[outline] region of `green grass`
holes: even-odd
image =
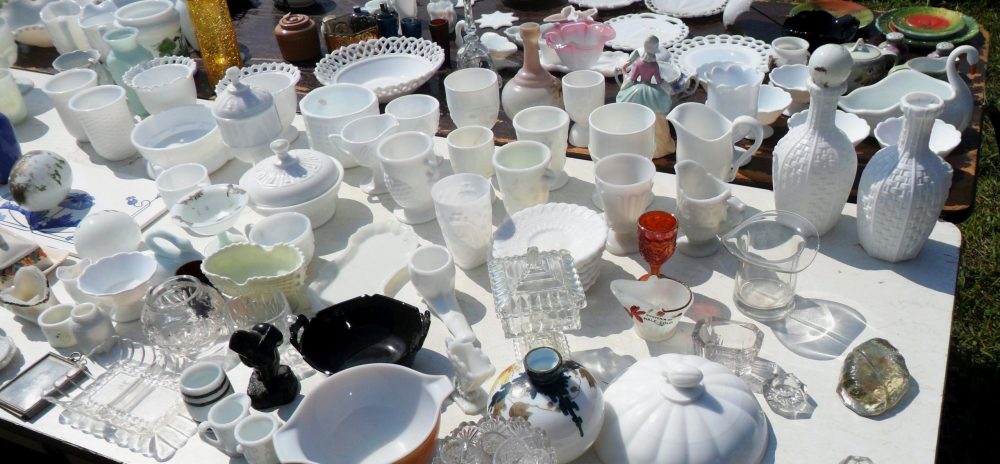
[[[978,180],[976,206],[973,215],[959,226],[963,237],[956,303],[951,331],[950,355],[947,370],[946,387],[940,427],[937,461],[943,463],[996,462],[997,423],[1000,412],[1000,398],[996,389],[1000,384],[1000,233],[1000,178],[995,128],[984,120],[984,139],[978,162]],[[974,17],[985,29],[993,33],[990,58],[999,59],[997,43],[1000,31],[1000,3],[996,0],[931,1],[895,0],[855,0],[865,4],[873,9],[883,10],[901,6],[926,4],[954,9]],[[1000,94],[1000,77],[995,70],[988,74],[986,106],[997,105]]]

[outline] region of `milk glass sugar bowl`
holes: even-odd
[[[287,211],[295,211],[307,215],[315,229],[331,219],[335,212],[337,195],[343,178],[344,167],[334,158],[314,150],[304,149],[289,150],[288,140],[279,139],[271,143],[270,147],[274,154],[258,163],[241,177],[240,185],[247,190],[256,210],[265,216]]]
[[[300,79],[300,68],[288,63],[278,62],[270,62],[251,65],[240,69],[240,78],[242,82],[254,89],[268,91],[273,97],[283,129],[281,137],[293,142],[298,137],[298,130],[292,126],[298,103],[295,88]],[[215,89],[217,95],[222,94],[231,82],[227,76],[218,82]]]
[[[695,356],[672,353],[637,361],[606,389],[604,426],[594,448],[603,463],[627,464],[651,462],[697,464],[720,463],[759,463],[768,449],[768,430],[767,419],[750,388],[723,365]]]
[[[272,96],[268,91],[252,88],[241,81],[239,68],[231,67],[226,72],[226,76],[231,82],[224,92],[218,95],[212,110],[221,131],[223,140],[228,147],[233,148],[236,155],[242,161],[253,163],[265,158],[271,154],[268,145],[280,136],[284,128],[282,124]]]

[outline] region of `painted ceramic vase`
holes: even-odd
[[[26,210],[31,211],[45,211],[56,207],[69,193],[72,186],[72,171],[68,162],[61,156],[53,152],[41,150],[33,150],[21,156],[11,169],[9,180],[9,189],[12,197],[16,203]]]
[[[928,93],[915,92],[906,95],[901,102],[903,113],[903,125],[899,144],[886,147],[876,153],[867,165],[861,177],[858,192],[858,234],[861,245],[870,256],[890,262],[904,261],[916,257],[932,231],[949,193],[953,171],[950,165],[929,149],[930,135],[935,119],[944,110],[941,98]]]
[[[817,49],[810,60],[810,111],[805,124],[792,129],[776,144],[773,154],[772,172],[776,209],[796,213],[808,219],[821,235],[831,230],[839,219],[852,187],[857,168],[857,155],[851,140],[834,124],[838,99],[846,90],[848,77],[852,70],[853,61],[849,52],[840,45],[826,45]]]
[[[503,88],[501,100],[504,112],[512,119],[521,110],[535,106],[549,106],[562,107],[561,82],[540,65],[538,42],[540,31],[538,23],[525,23],[520,26],[521,35],[524,45],[524,65],[517,73]]]
[[[524,373],[515,374],[516,365],[512,365],[502,372],[495,381],[487,411],[491,416],[504,418],[523,417],[534,426],[544,430],[556,450],[558,462],[562,464],[573,461],[583,454],[596,440],[603,424],[604,410],[603,396],[594,376],[579,364],[573,361],[564,361],[558,351],[547,346],[530,350],[524,359]]]

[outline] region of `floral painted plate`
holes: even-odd
[[[945,40],[962,32],[966,28],[962,17],[963,13],[943,8],[920,6],[898,8],[890,12],[890,25],[896,30],[903,33],[906,37],[922,40]]]
[[[860,28],[866,27],[872,23],[874,19],[874,15],[871,10],[864,6],[853,2],[842,0],[811,0],[811,1],[797,5],[788,14],[789,18],[803,11],[811,11],[818,10],[825,11],[837,18],[847,15],[853,16],[859,20]]]

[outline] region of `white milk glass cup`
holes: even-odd
[[[551,160],[551,155],[547,146],[539,142],[531,141],[515,141],[500,147],[493,156],[493,164],[500,190],[502,192],[504,205],[509,215],[526,208],[547,202],[549,197],[549,185],[554,175],[548,167]]]
[[[468,68],[455,71],[448,75],[444,81],[447,105],[452,119],[458,128],[475,125],[491,128],[496,124],[499,115],[500,105],[499,76],[493,71],[483,68]]]
[[[491,129],[483,126],[468,126],[452,130],[447,137],[448,153],[454,173],[473,173],[488,178],[493,175],[492,157],[496,149],[494,135]]]
[[[251,243],[256,243],[261,245],[270,246],[282,243],[288,243],[299,249],[304,254],[304,262],[308,263],[312,260],[315,250],[315,240],[310,219],[303,214],[296,212],[281,212],[267,217],[253,224],[247,224],[247,237]]]
[[[158,191],[165,204],[168,208],[192,191],[210,184],[208,172],[204,165],[196,163],[183,163],[164,170],[156,177],[155,183]]]
[[[377,155],[382,167],[385,183],[394,201],[399,205],[400,209],[394,210],[397,219],[406,224],[421,224],[435,219],[434,208],[430,190],[433,183],[437,180],[440,161],[433,151],[433,140],[431,136],[418,132],[410,131],[397,133],[382,140],[377,147]]]
[[[317,88],[309,92],[299,103],[299,108],[303,116],[310,148],[332,156],[340,162],[345,169],[360,166],[357,162],[332,142],[329,136],[333,134],[339,134],[347,123],[365,116],[379,115],[378,99],[372,91],[362,86],[353,84],[334,84]]]
[[[398,122],[400,131],[415,131],[424,133],[431,136],[435,135],[439,126],[440,116],[440,102],[435,98],[428,95],[418,94],[411,94],[399,97],[389,102],[385,108],[385,113],[394,116]]]
[[[243,455],[249,464],[274,464],[279,462],[274,446],[273,437],[282,424],[278,419],[268,414],[253,414],[238,422],[234,434],[237,444],[237,452]]]
[[[606,249],[613,254],[620,256],[638,252],[637,231],[637,220],[653,199],[652,189],[654,176],[656,172],[655,166],[649,158],[639,155],[627,153],[621,153],[605,157],[595,164],[595,179],[596,189],[604,206],[606,222],[611,230],[606,241]]]
[[[66,348],[75,346],[77,342],[72,330],[72,320],[70,314],[74,306],[71,304],[60,304],[51,307],[42,312],[38,318],[38,325],[51,347],[56,348]]]
[[[485,263],[489,249],[492,229],[492,215],[491,186],[489,179],[478,174],[470,173],[457,173],[444,178],[433,185],[431,192],[436,214],[446,246],[451,253],[456,264],[463,269],[473,269]]]
[[[77,68],[60,72],[42,86],[41,90],[52,102],[67,131],[72,136],[80,141],[88,141],[86,134],[75,116],[68,108],[68,103],[71,98],[84,90],[92,88],[97,86],[98,76],[96,72],[90,69]]]
[[[110,161],[120,161],[136,155],[137,151],[131,140],[131,132],[136,124],[127,104],[125,88],[115,85],[102,85],[80,92],[69,100],[68,107],[76,116],[96,153],[103,158]]]
[[[809,43],[807,40],[798,37],[788,36],[775,38],[771,43],[771,50],[775,60],[775,66],[792,65],[807,65],[810,55],[808,51]]]
[[[575,146],[584,147],[589,145],[589,117],[592,111],[603,105],[605,100],[605,79],[603,75],[593,70],[578,70],[566,74],[562,79],[563,98],[566,111],[572,119],[574,123],[569,133],[569,143]]]
[[[535,106],[519,111],[512,120],[518,140],[526,140],[535,141],[545,144],[550,150],[551,159],[549,167],[554,176],[548,190],[556,190],[565,186],[568,180],[568,175],[564,170],[570,123],[570,118],[566,111],[552,106]]]
[[[238,446],[235,429],[239,422],[250,414],[251,406],[250,397],[245,393],[237,393],[226,397],[212,406],[208,412],[207,419],[199,424],[198,432],[203,440],[219,449],[226,454],[232,457],[239,457]]]
[[[633,103],[623,102],[604,105],[594,110],[589,117],[589,148],[590,156],[595,162],[606,156],[617,153],[633,153],[652,159],[655,149],[655,136],[656,114],[647,107]],[[593,204],[599,209],[603,209],[600,197],[595,190],[592,199]]]

